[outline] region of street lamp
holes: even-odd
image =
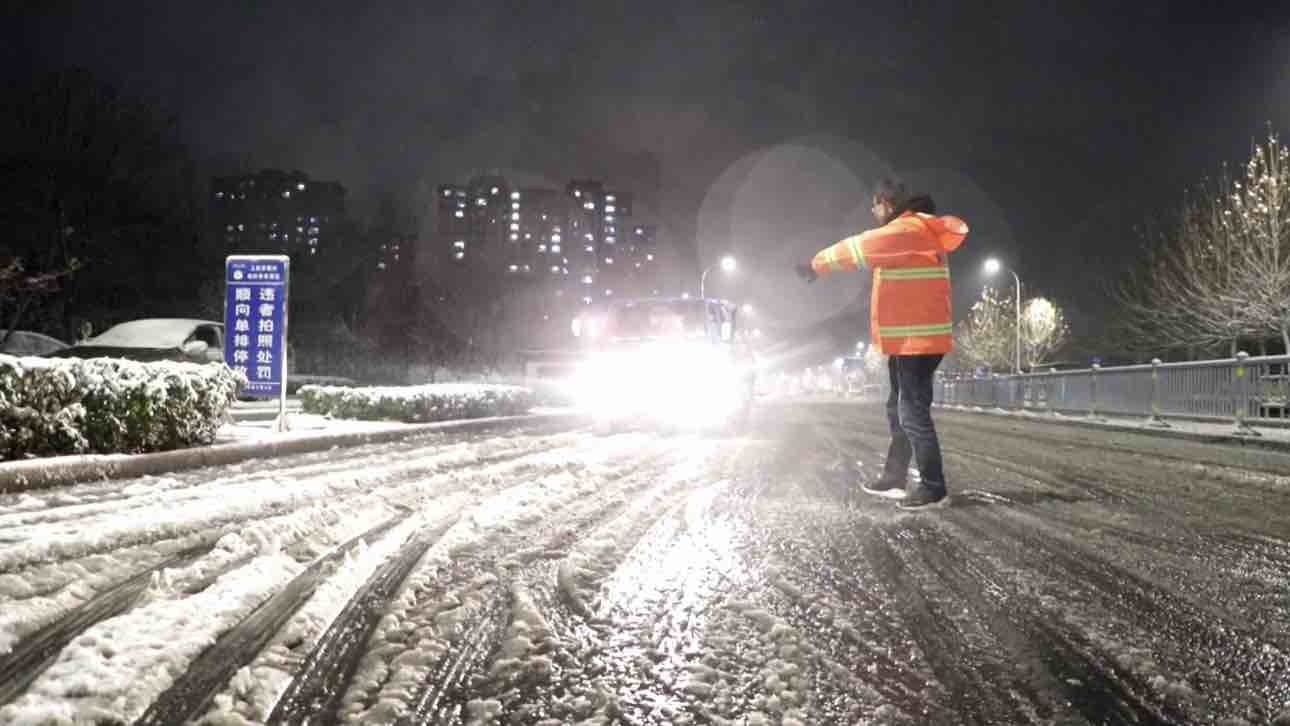
[[[705,299],[705,287],[706,277],[711,270],[719,265],[723,271],[728,273],[733,272],[736,268],[736,261],[732,256],[727,255],[721,258],[719,262],[706,268],[701,274],[700,289],[700,298]]]
[[[1016,285],[1015,356],[1015,372],[1019,374],[1022,372],[1021,365],[1021,285],[1019,277],[1015,271],[1009,268],[1009,272],[1013,275]],[[986,274],[991,276],[997,273],[1003,266],[997,258],[989,258],[985,263],[984,269]]]

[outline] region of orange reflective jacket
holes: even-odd
[[[945,354],[952,350],[952,316],[947,253],[956,249],[968,233],[968,226],[958,217],[906,212],[884,226],[842,240],[818,253],[812,261],[812,267],[818,274],[869,267],[873,270],[871,305],[871,338],[883,354],[894,355]]]

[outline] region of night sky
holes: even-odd
[[[805,289],[791,278],[791,266],[821,246],[867,224],[868,188],[879,175],[895,171],[934,195],[941,209],[967,218],[974,232],[953,263],[959,302],[980,289],[980,262],[994,253],[1015,264],[1023,280],[1087,316],[1103,314],[1101,285],[1131,260],[1141,242],[1132,227],[1149,217],[1167,219],[1186,187],[1242,158],[1267,128],[1290,132],[1290,24],[1285,11],[1253,9],[1194,10],[1189,3],[1056,3],[805,2],[774,4],[651,1],[534,3],[438,2],[277,2],[51,2],[9,3],[0,58],[12,78],[58,65],[79,64],[134,93],[153,95],[179,116],[195,155],[291,169],[344,183],[359,214],[392,194],[409,214],[429,217],[434,185],[490,168],[508,171],[524,181],[599,178],[636,193],[639,220],[658,222],[682,258],[707,260],[730,248],[747,263],[727,294],[757,298],[784,318],[821,316],[857,295],[852,281]]]

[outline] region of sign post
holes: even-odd
[[[242,393],[255,397],[279,399],[279,413],[274,426],[274,431],[286,431],[288,427],[286,408],[287,382],[287,312],[289,281],[289,257],[282,255],[231,255],[226,258],[225,334],[225,361],[231,368],[244,374],[249,382]]]

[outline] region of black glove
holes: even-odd
[[[808,283],[813,283],[818,277],[818,275],[809,263],[804,263],[802,264],[798,264],[794,267],[796,274]]]

